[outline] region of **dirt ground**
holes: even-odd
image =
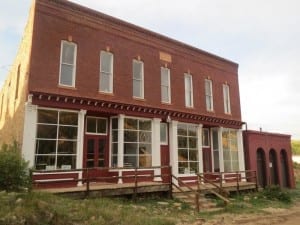
[[[215,217],[214,219],[205,221],[206,220],[201,219],[190,225],[300,225],[300,202],[288,209],[268,208],[264,209],[265,213],[259,214],[250,214],[246,215],[246,214],[239,215],[227,214],[223,214]]]

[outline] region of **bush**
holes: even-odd
[[[26,188],[30,188],[31,184],[31,180],[28,167],[28,163],[21,157],[20,151],[17,142],[15,142],[11,145],[3,144],[0,153],[0,190],[11,191],[18,191]]]
[[[263,194],[267,199],[272,200],[278,200],[282,202],[289,203],[291,202],[291,196],[289,192],[285,191],[284,191],[278,186],[268,186],[263,192]]]

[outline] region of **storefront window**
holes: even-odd
[[[35,168],[43,170],[68,169],[75,169],[76,165],[77,138],[78,126],[78,113],[74,112],[70,112],[62,111],[39,109],[38,111],[37,132],[36,139],[35,162]]]
[[[223,155],[224,163],[224,172],[234,172],[239,170],[238,152],[237,139],[237,132],[234,130],[224,130],[222,134]]]
[[[197,126],[193,125],[185,124],[178,124],[177,132],[178,134],[178,170],[179,174],[193,174],[198,173],[198,169],[199,161],[197,144],[198,142],[197,130]]]

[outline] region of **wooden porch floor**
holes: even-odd
[[[170,187],[169,183],[155,182],[139,182],[136,188],[134,183],[125,183],[121,184],[109,183],[98,182],[96,183],[90,183],[89,192],[87,193],[87,188],[85,183],[81,186],[62,188],[57,188],[41,189],[37,189],[40,191],[57,194],[61,194],[71,196],[77,198],[84,197],[88,195],[92,197],[117,196],[138,194],[141,193],[168,192]],[[226,183],[222,184],[222,187],[229,192],[233,192],[245,190],[256,190],[256,184],[251,182],[240,182],[238,189],[236,183]],[[200,184],[200,191],[204,193],[209,192],[209,190],[213,190],[217,191],[213,185],[209,184]],[[190,186],[193,190],[197,190],[197,186],[195,184]],[[183,191],[189,192],[190,190],[186,187],[182,187]],[[173,192],[178,192],[178,190],[173,187]]]

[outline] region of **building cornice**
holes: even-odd
[[[242,121],[233,120],[198,114],[184,112],[171,110],[152,107],[115,102],[102,100],[70,96],[66,96],[55,94],[44,93],[38,92],[31,92],[32,96],[32,103],[38,105],[46,107],[52,107],[72,109],[80,110],[81,109],[98,112],[113,114],[117,115],[122,114],[147,117],[152,118],[161,118],[165,123],[168,117],[172,120],[194,123],[202,124],[211,126],[222,127],[228,127],[233,128],[240,129],[243,123]]]

